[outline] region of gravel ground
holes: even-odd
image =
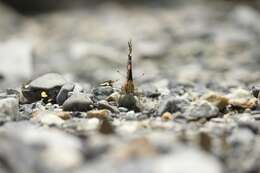
[[[259,1],[224,1],[214,2],[199,0],[191,1],[173,1],[167,4],[135,3],[128,4],[108,1],[95,5],[62,9],[30,15],[22,15],[0,3],[0,168],[0,173],[97,173],[101,172],[114,173],[188,173],[260,173],[260,94],[260,53],[259,48],[260,40]],[[128,51],[127,43],[131,38],[133,43],[133,69],[136,92],[125,94],[121,88],[125,80],[126,67]],[[110,85],[109,80],[117,81]]]

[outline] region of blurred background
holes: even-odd
[[[58,72],[63,74],[68,78],[75,81],[82,81],[94,86],[105,80],[114,79],[124,80],[123,76],[118,74],[117,69],[124,73],[127,60],[127,41],[132,38],[134,47],[134,74],[140,84],[149,82],[161,86],[169,86],[179,83],[194,83],[212,86],[232,86],[236,85],[245,86],[256,84],[260,81],[260,51],[259,47],[260,39],[260,0],[220,0],[216,1],[202,0],[138,0],[134,1],[122,0],[95,0],[91,1],[83,0],[1,0],[0,5],[0,89],[16,87],[34,77],[47,72]],[[144,76],[138,78],[144,72]]]

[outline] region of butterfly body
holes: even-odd
[[[132,66],[132,44],[130,40],[128,43],[129,50],[128,59],[127,68],[127,72],[126,81],[122,87],[122,92],[126,94],[134,94],[135,90],[135,86],[133,81]]]
[[[132,44],[130,40],[128,43],[129,50],[127,66],[127,73],[126,80],[124,84],[121,89],[122,93],[122,94],[119,99],[119,106],[125,107],[126,108],[130,110],[139,111],[140,111],[140,109],[137,104],[138,102],[136,95],[136,91],[133,79],[132,68]]]

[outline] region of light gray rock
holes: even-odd
[[[6,138],[1,137],[1,135],[11,137],[14,141],[5,141],[0,143],[0,149],[2,144],[6,143],[6,148],[1,149],[0,156],[1,152],[7,154],[2,158],[6,158],[10,160],[11,165],[10,165],[12,169],[18,166],[21,170],[14,173],[26,173],[24,170],[28,172],[41,172],[45,173],[50,172],[65,173],[70,172],[81,165],[83,161],[83,157],[81,152],[82,146],[80,140],[73,136],[56,129],[45,128],[23,122],[17,123],[7,124],[4,129],[1,129],[0,139],[3,140]],[[19,142],[14,142],[16,139]]]
[[[45,125],[52,125],[61,126],[64,122],[64,120],[62,119],[53,112],[44,111],[40,113],[35,117],[31,119],[33,120],[31,121],[39,122]]]
[[[118,108],[120,112],[127,112],[128,110],[128,109],[124,107],[120,107]]]
[[[66,82],[66,81],[62,75],[55,73],[49,73],[45,74],[37,78],[27,85],[29,85],[29,87],[37,89],[49,89],[57,87],[62,87]]]
[[[219,113],[219,109],[215,106],[207,101],[201,100],[202,101],[195,102],[189,106],[185,112],[184,111],[184,116],[189,119],[206,118],[216,117]]]
[[[216,173],[221,173],[223,172],[222,167],[219,161],[215,158],[203,152],[197,150],[191,149],[184,149],[182,150],[177,152],[170,155],[167,155],[161,158],[156,162],[154,166],[155,168],[155,172],[166,173],[171,173],[175,172],[182,173],[190,172],[197,173],[209,173],[207,172]]]
[[[125,119],[128,120],[136,120],[137,118],[137,117],[134,111],[130,111],[126,113]]]
[[[186,99],[174,97],[172,95],[171,97],[165,98],[163,98],[163,102],[162,100],[158,109],[158,114],[160,117],[163,113],[167,112],[174,113],[178,111],[183,112],[184,112],[185,108],[189,105],[189,103]]]
[[[5,99],[0,99],[0,119],[3,120],[14,120],[18,118],[19,114],[19,102],[17,98],[3,98]]]
[[[4,133],[1,133],[0,136],[1,143],[0,144],[0,152],[1,162],[0,171],[4,173],[11,173],[9,172],[16,173],[22,173],[35,172],[39,170],[43,171],[43,173],[48,173],[44,171],[47,171],[46,167],[42,166],[40,166],[41,164],[39,156],[40,152],[35,150],[34,150],[20,139],[8,134],[8,132]]]
[[[260,32],[260,27],[259,23],[255,22],[256,21],[257,21],[260,15],[258,11],[251,7],[247,6],[239,6],[235,8],[234,9],[231,13],[231,19],[236,22],[239,26],[255,31]]]

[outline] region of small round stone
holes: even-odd
[[[134,96],[129,94],[124,94],[126,95],[121,95],[119,99],[118,103],[120,107],[124,107],[128,109],[129,110],[140,111],[140,110],[137,105],[137,100]]]
[[[63,106],[63,110],[66,111],[74,111],[85,112],[94,108],[93,103],[91,99],[87,96],[85,94],[81,93],[82,94],[75,94],[70,97],[64,102]]]
[[[136,115],[134,111],[130,111],[126,113],[125,119],[128,120],[136,120],[137,119]]]
[[[162,120],[166,121],[170,121],[174,119],[174,117],[170,112],[166,112],[161,116]]]

